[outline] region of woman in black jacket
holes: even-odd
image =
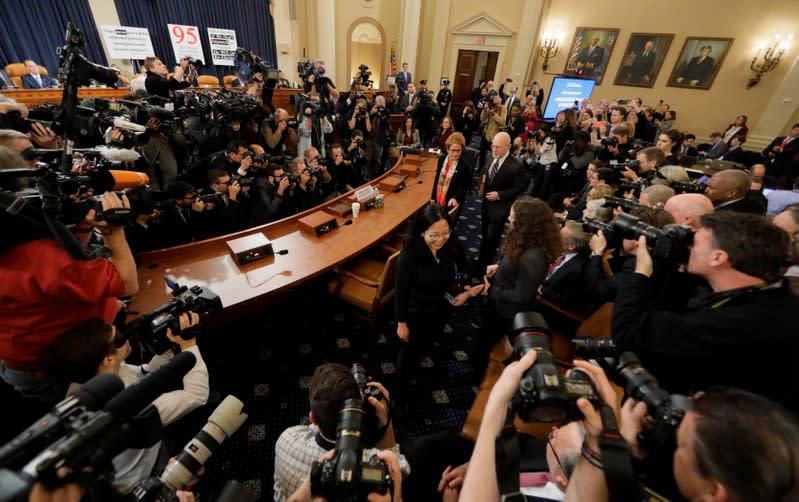
[[[488,306],[479,334],[475,336],[472,355],[476,379],[482,379],[491,349],[495,343],[509,332],[516,313],[535,310],[537,292],[547,274],[549,265],[557,263],[562,251],[561,229],[548,205],[540,199],[524,196],[517,199],[512,206],[508,220],[510,225],[500,251],[500,261],[487,267],[482,294],[489,296]]]
[[[447,155],[440,155],[433,185],[431,199],[448,210],[455,206],[462,206],[467,192],[471,185],[473,173],[473,167],[463,155],[466,147],[465,137],[460,132],[455,132],[448,137],[445,143]]]
[[[415,377],[420,350],[427,351],[432,345],[433,341],[443,333],[450,306],[461,306],[472,296],[478,294],[482,285],[453,296],[449,293],[456,282],[456,274],[465,266],[465,259],[459,249],[457,239],[450,239],[452,227],[445,208],[432,202],[414,219],[397,263],[395,302],[397,333],[401,343],[397,363],[400,386],[397,390],[398,397],[403,400],[410,379]]]

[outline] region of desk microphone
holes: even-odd
[[[287,249],[283,249],[275,252],[275,254],[284,255],[288,254],[289,252],[289,250]]]
[[[343,224],[345,226],[350,225],[352,224],[352,220],[350,219],[346,220]]]

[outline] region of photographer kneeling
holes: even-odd
[[[398,456],[402,472],[407,475],[410,471],[409,467],[396,442],[389,412],[389,393],[380,383],[370,382],[366,385],[368,389],[379,391],[382,398],[378,399],[371,394],[367,399],[362,394],[350,369],[341,364],[329,363],[317,367],[309,384],[310,411],[309,416],[310,425],[299,425],[288,428],[279,437],[275,446],[274,493],[276,501],[286,500],[290,495],[295,493],[308,478],[313,464],[320,456],[336,447],[340,413],[349,399],[363,401],[363,409],[374,408],[366,413],[376,415],[376,431],[363,431],[367,443],[371,436],[375,444],[362,444],[368,448],[364,453],[379,454],[378,450],[389,450]]]

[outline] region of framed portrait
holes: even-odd
[[[604,76],[610,56],[619,33],[619,29],[605,28],[577,27],[575,35],[563,74],[594,79],[599,85]]]
[[[667,52],[674,38],[674,34],[642,33],[632,33],[624,53],[624,58],[615,79],[614,84],[642,87],[653,87]]]
[[[679,57],[667,82],[667,86],[700,89],[706,90],[710,88],[733,42],[734,38],[719,38],[687,37]]]

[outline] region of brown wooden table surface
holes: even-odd
[[[63,88],[51,88],[49,89],[6,89],[2,91],[2,94],[26,105],[32,107],[47,103],[51,103],[60,104],[62,100]],[[82,87],[78,89],[78,95],[79,99],[90,97],[101,97],[111,99],[120,99],[126,96],[131,92],[129,88],[100,88]]]
[[[391,170],[370,184],[377,186],[381,178],[390,176],[405,164],[420,163],[420,176],[406,179],[407,187],[398,193],[380,192],[385,195],[384,207],[365,211],[362,207],[358,218],[337,218],[340,228],[320,237],[301,232],[296,220],[343,200],[348,202],[349,193],[300,214],[259,227],[203,241],[137,255],[140,291],[134,296],[130,310],[133,315],[143,314],[166,302],[171,297],[163,277],[168,276],[184,286],[206,286],[221,297],[226,317],[235,313],[246,313],[273,300],[277,294],[323,274],[371,247],[403,225],[407,220],[429,202],[436,165],[436,156],[427,156],[415,161],[403,156]],[[241,266],[236,265],[230,253],[225,241],[262,231],[270,240],[275,251],[288,250],[288,254],[270,257]],[[342,225],[347,220],[353,221],[351,225]]]

